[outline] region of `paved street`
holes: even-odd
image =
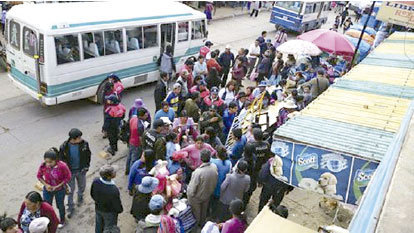
[[[3,72],[0,76],[0,137],[1,162],[0,167],[2,174],[0,185],[5,188],[0,190],[0,203],[2,203],[2,210],[7,211],[8,215],[16,216],[25,195],[35,187],[37,169],[42,161],[44,151],[53,146],[58,147],[67,137],[68,130],[76,126],[83,131],[85,139],[89,141],[93,155],[91,171],[95,170],[108,161],[98,158],[97,154],[108,144],[107,140],[102,139],[100,130],[103,120],[102,107],[87,100],[82,100],[49,107],[41,107],[38,102],[18,89],[7,78]],[[256,19],[245,16],[214,22],[209,26],[209,36],[211,41],[216,44],[218,48],[222,50],[226,44],[231,44],[233,48],[239,48],[243,46],[248,46],[257,38],[261,31],[266,30],[270,31],[274,30],[274,26],[268,22],[270,15],[269,11],[261,14]],[[153,114],[154,110],[153,92],[155,83],[126,90],[122,102],[129,109],[134,99],[140,97]],[[120,225],[124,232],[130,232],[132,219],[129,214],[130,198],[124,188],[123,197],[125,210],[121,217]],[[62,232],[75,232],[72,227],[85,226],[84,232],[91,232],[95,220],[89,216],[85,219],[87,225],[80,223],[77,219],[69,221],[68,225]],[[121,188],[126,186],[126,178],[123,174],[125,159],[117,163],[121,166],[116,182]],[[107,162],[111,162],[125,156],[127,151],[126,145],[121,145],[119,154]],[[93,213],[93,206],[87,193],[86,198],[88,205],[81,211],[88,214]],[[96,177],[91,172],[89,176]],[[89,185],[92,178],[90,178],[88,184]],[[274,35],[274,31],[270,35]]]
[[[118,176],[115,180],[121,190],[124,207],[124,213],[120,217],[120,226],[123,232],[132,232],[135,225],[134,221],[129,212],[131,200],[126,191],[126,176],[124,176],[125,156],[127,152],[126,145],[122,144],[117,155],[108,161],[96,156],[109,142],[101,138],[101,128],[103,120],[102,107],[87,100],[82,100],[49,107],[41,107],[39,103],[18,89],[8,79],[4,73],[0,75],[0,126],[0,144],[1,158],[0,169],[2,173],[0,184],[4,188],[0,190],[0,203],[2,203],[2,211],[6,211],[10,216],[16,216],[25,195],[34,188],[36,181],[36,174],[38,167],[42,161],[44,151],[53,146],[58,147],[67,137],[67,133],[71,128],[76,127],[82,130],[85,138],[90,144],[93,155],[90,176],[88,183],[89,188],[92,178],[97,176],[94,171],[107,162],[119,165],[119,171]],[[248,47],[259,36],[261,31],[265,30],[269,31],[268,37],[274,39],[274,25],[269,23],[270,12],[261,12],[257,18],[251,18],[247,16],[241,16],[213,22],[209,28],[209,39],[215,44],[214,48],[219,48],[222,52],[225,45],[230,44],[235,54],[237,48]],[[88,193],[88,187],[86,197],[86,205],[81,208],[78,213],[61,232],[93,232],[94,222],[94,207]],[[122,102],[129,109],[135,98],[142,98],[153,115],[154,111],[153,91],[155,84],[146,85],[126,90]],[[330,28],[332,23],[328,22],[324,27]],[[291,195],[309,195],[295,192]],[[256,213],[256,210],[250,210],[251,213]]]

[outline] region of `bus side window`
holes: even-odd
[[[107,31],[104,32],[105,44],[105,54],[103,55],[107,55],[121,53],[124,51],[123,48],[123,40],[122,31],[120,28],[119,30],[115,30]]]
[[[103,36],[103,32],[94,32],[93,35],[94,42],[96,46],[92,46],[95,47],[98,51],[97,55],[103,56],[104,54],[104,49],[105,51],[104,47]]]
[[[201,39],[205,37],[206,36],[205,31],[206,33],[205,23],[202,19],[201,21],[193,21],[192,24],[192,39]]]
[[[20,50],[20,24],[16,22],[12,21],[10,23],[10,43],[15,49]]]
[[[312,5],[308,5],[307,3],[305,10],[305,14],[309,14],[312,13],[313,6]]]
[[[77,35],[66,35],[62,36],[56,36],[55,39],[55,46],[57,58],[57,64],[63,64],[77,61],[81,60],[80,59],[78,39]]]
[[[179,23],[178,24],[178,42],[188,41],[189,27],[189,23],[187,22],[181,22]]]
[[[32,30],[26,27],[23,27],[23,50],[25,54],[31,57],[33,57],[35,53],[35,47],[37,42],[36,35]]]
[[[142,48],[143,35],[142,30],[143,30],[142,27],[136,27],[138,28],[126,29],[127,51],[131,51],[138,50]]]
[[[93,57],[98,57],[100,56],[99,51],[97,46],[94,42],[92,33],[85,33],[81,35],[82,39],[83,52],[84,54],[84,59],[95,58]]]
[[[157,30],[158,30],[156,25],[151,25],[153,26],[146,26],[143,28],[144,34],[143,44],[144,48],[156,47],[158,46],[157,35]]]
[[[39,62],[40,64],[44,64],[44,58],[45,60],[44,51],[44,36],[43,34],[39,34]]]

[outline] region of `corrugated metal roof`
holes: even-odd
[[[351,69],[346,75],[336,80],[361,80],[388,84],[393,85],[414,87],[414,72],[412,72],[412,69],[378,66],[362,64],[358,64],[358,65]]]
[[[275,131],[274,136],[297,142],[311,145],[380,161],[385,154],[401,124],[403,118],[410,104],[410,100],[414,98],[414,63],[411,59],[414,54],[414,47],[410,41],[414,41],[414,33],[394,33],[374,50],[371,54],[322,94],[295,117],[284,124]]]
[[[402,40],[394,41],[390,41],[386,40],[378,46],[373,50],[377,53],[388,54],[413,55],[414,53],[414,46],[408,40],[406,41]]]
[[[365,59],[361,61],[361,64],[373,65],[380,66],[397,67],[401,68],[405,68],[414,69],[414,63],[413,63],[410,61],[393,60],[389,60],[378,58],[374,58],[366,57]]]
[[[389,36],[386,41],[391,40],[403,40],[414,41],[414,33],[410,32],[395,32]]]
[[[299,115],[294,118],[289,120],[275,131],[274,135],[307,144],[315,145],[321,147],[349,154],[357,155],[369,159],[380,161],[385,154],[394,136],[394,133],[363,126],[359,125],[344,123],[333,120],[303,115]]]
[[[400,98],[405,98],[410,99],[414,98],[414,87],[402,86],[396,85],[392,85],[383,83],[379,86],[377,82],[358,80],[342,79],[338,79],[332,87],[336,88],[340,88],[342,89],[359,91],[369,93]]]
[[[410,102],[408,99],[398,98],[366,93],[357,91],[353,91],[336,88],[330,88],[314,101],[301,111],[301,115],[317,117],[339,121],[394,132],[398,130],[401,121],[408,107]]]

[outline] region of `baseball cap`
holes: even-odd
[[[231,49],[231,47],[228,43],[225,48],[226,49]]]
[[[29,226],[29,231],[32,233],[43,233],[48,229],[48,225],[50,221],[47,217],[39,217],[41,218],[37,218],[32,221]]]
[[[261,81],[259,85],[257,86],[262,87],[266,87],[267,86],[267,82],[265,81]]]
[[[155,120],[153,124],[153,128],[156,129],[157,128],[165,125],[165,123],[162,119],[158,119],[156,120]]]
[[[78,129],[76,128],[72,128],[69,132],[69,138],[72,139],[77,138],[81,136],[82,136],[82,132]]]
[[[152,196],[150,200],[149,205],[150,210],[159,210],[163,208],[165,200],[164,199],[161,195],[157,194],[157,195]]]
[[[218,94],[219,90],[217,87],[212,87],[211,92],[213,94]]]
[[[205,44],[205,46],[212,46],[214,44],[210,41],[206,41]]]

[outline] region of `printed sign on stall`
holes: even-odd
[[[414,2],[406,1],[387,1],[382,3],[380,10],[379,10],[376,18],[379,20],[403,26],[408,27],[414,28]]]
[[[271,151],[282,159],[283,163],[283,176],[287,178],[289,184],[297,187],[327,195],[346,203],[357,205],[373,174],[378,165],[378,161],[372,161],[344,154],[336,153],[311,146],[278,140],[274,140],[271,147]]]

